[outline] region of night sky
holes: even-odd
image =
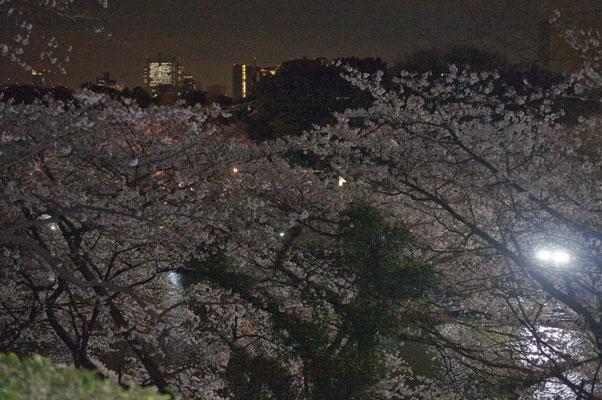
[[[74,45],[71,61],[67,66],[70,75],[54,79],[72,87],[93,79],[105,71],[131,88],[142,84],[142,73],[147,55],[178,56],[187,74],[192,74],[203,87],[214,84],[225,85],[231,95],[232,63],[253,63],[253,57],[257,57],[257,65],[275,65],[291,58],[312,57],[380,57],[390,63],[413,48],[444,47],[453,44],[473,45],[501,51],[514,60],[535,58],[536,23],[548,17],[554,8],[567,15],[602,7],[600,1],[580,0],[551,1],[547,0],[371,0],[319,1],[195,0],[109,0],[109,9],[103,9],[89,1],[85,14],[99,18],[86,25],[63,20],[38,21],[38,30],[56,33],[61,43]],[[4,80],[8,74],[24,79],[6,59],[0,59],[0,77]],[[101,25],[113,38],[91,33],[87,26]]]

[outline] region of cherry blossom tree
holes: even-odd
[[[219,124],[224,115],[219,109],[152,107],[145,109],[83,90],[71,104],[48,99],[28,105],[0,102],[0,246],[0,349],[43,354],[78,367],[94,369],[122,384],[132,380],[191,398],[375,398],[379,399],[497,397],[549,398],[551,391],[567,398],[601,398],[602,340],[600,274],[602,252],[599,117],[569,118],[557,100],[591,93],[600,83],[595,55],[596,37],[590,37],[586,68],[565,83],[546,89],[534,87],[512,88],[500,84],[496,73],[450,70],[446,76],[401,74],[396,91],[382,88],[380,73],[372,77],[349,70],[348,80],[375,97],[373,107],[339,114],[337,124],[315,129],[301,137],[255,144],[225,135]],[[431,347],[442,377],[420,378],[404,363],[399,344],[412,341]],[[330,172],[315,172],[291,162],[290,153],[323,158]],[[339,187],[333,170],[348,182]],[[434,284],[436,296],[423,296]],[[566,35],[578,45],[580,34]]]
[[[569,116],[570,110],[563,110],[557,105],[567,98],[582,98],[602,83],[594,66],[599,66],[599,43],[594,34],[588,41],[585,68],[565,82],[548,89],[533,87],[525,80],[523,88],[514,89],[499,82],[497,73],[459,71],[452,65],[445,77],[401,73],[395,90],[385,90],[381,84],[382,73],[372,77],[349,69],[347,79],[373,94],[376,103],[367,110],[351,110],[339,115],[338,124],[309,131],[302,139],[292,140],[296,148],[319,155],[344,176],[349,185],[372,193],[369,202],[408,223],[436,263],[440,296],[428,308],[414,309],[416,331],[410,331],[403,339],[424,341],[434,348],[444,368],[463,371],[460,378],[449,373],[450,386],[478,393],[476,397],[503,395],[509,389],[527,398],[550,398],[552,392],[564,398],[601,398],[600,371],[602,364],[602,292],[600,286],[602,251],[601,188],[602,166],[599,116]],[[580,34],[566,33],[581,48]]]
[[[152,116],[136,108],[114,107],[103,97],[90,94],[78,97],[81,106],[51,102],[47,105],[38,103],[29,107],[3,104],[3,181],[4,193],[2,242],[9,245],[5,253],[5,265],[13,267],[3,271],[3,277],[9,281],[3,294],[4,308],[12,318],[4,326],[3,338],[11,342],[28,341],[37,347],[56,348],[58,354],[69,354],[75,366],[99,369],[107,375],[114,375],[119,380],[132,379],[154,384],[162,390],[168,385],[168,373],[160,365],[160,349],[168,332],[167,325],[160,325],[168,311],[156,308],[160,286],[156,281],[184,260],[190,249],[210,239],[209,231],[202,232],[203,238],[190,237],[174,247],[167,238],[179,231],[172,207],[178,208],[206,194],[202,188],[196,188],[187,181],[193,172],[181,173],[181,166],[199,156],[182,150],[192,148],[224,154],[218,143],[211,149],[197,144],[208,140],[211,130],[193,136],[190,126],[203,124],[208,115],[191,111],[157,110]],[[113,369],[103,367],[97,359],[120,349],[121,353]],[[220,351],[211,348],[215,344],[194,342],[197,348],[214,352],[207,360],[219,358]],[[199,168],[199,173],[216,175],[218,167]],[[22,196],[34,196],[19,206]],[[28,302],[31,306],[26,311],[21,307]],[[137,360],[136,366],[129,363],[131,357]]]
[[[0,348],[27,354],[36,352],[79,367],[93,369],[123,384],[131,380],[157,386],[163,393],[172,390],[186,398],[243,398],[250,394],[283,398],[356,397],[390,393],[393,387],[428,398],[430,391],[402,385],[409,377],[407,367],[396,354],[397,343],[385,351],[383,341],[395,339],[403,323],[400,305],[422,300],[430,285],[430,268],[412,248],[412,237],[400,221],[388,219],[362,202],[369,192],[338,186],[336,177],[292,165],[287,158],[289,146],[281,141],[255,145],[242,138],[228,136],[220,126],[223,115],[218,109],[148,107],[112,101],[107,96],[82,90],[72,104],[48,99],[30,104],[0,103],[1,124],[0,165],[2,188],[0,238],[2,257],[0,308]]]
[[[0,5],[0,13],[9,24],[2,28],[8,35],[0,40],[0,54],[27,71],[37,68],[36,63],[40,62],[47,66],[53,66],[63,74],[67,74],[66,66],[69,62],[72,48],[69,43],[63,43],[51,32],[44,29],[44,21],[51,19],[66,20],[74,27],[79,25],[96,33],[102,33],[104,29],[99,26],[93,26],[94,18],[87,13],[82,6],[86,1],[60,0],[33,0],[29,1],[15,0],[1,0]],[[107,8],[108,0],[99,0],[95,2],[102,8]]]

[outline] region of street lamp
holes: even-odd
[[[541,261],[548,263],[561,264],[567,264],[571,259],[570,253],[565,250],[561,249],[557,249],[551,250],[546,248],[538,250],[535,257]]]

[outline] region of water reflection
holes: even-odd
[[[170,271],[163,276],[162,283],[162,288],[161,305],[164,311],[164,321],[168,327],[168,334],[164,342],[164,352],[176,358],[182,356],[186,351],[183,341],[179,339],[187,335],[186,328],[186,322],[187,308],[185,304],[185,297],[186,295],[182,280],[182,275],[174,271]]]
[[[570,355],[572,361],[581,361],[585,358],[586,348],[586,343],[584,339],[580,337],[576,331],[561,328],[538,326],[534,332],[524,329],[523,332],[528,341],[527,349],[529,354],[528,358],[530,362],[536,365],[545,365],[551,362],[559,363],[566,362],[566,355]],[[544,382],[542,388],[536,390],[533,394],[533,400],[560,399],[565,399],[574,398],[575,393],[559,380],[555,378],[551,378]],[[567,379],[578,385],[583,379],[587,381],[587,377],[580,371],[576,370],[571,370],[564,372]],[[546,345],[538,344],[542,342]],[[563,354],[564,358],[559,355]]]
[[[180,273],[173,271],[167,272],[167,282],[166,289],[167,295],[164,301],[167,304],[172,305],[182,300],[184,291],[182,283],[182,277]]]
[[[555,327],[539,326],[532,331],[526,328],[520,328],[513,347],[519,356],[523,365],[536,370],[546,371],[553,364],[562,368],[562,365],[569,362],[573,363],[585,360],[589,355],[587,338],[581,336],[579,332],[572,330]],[[526,398],[536,400],[559,399],[575,399],[575,393],[557,378],[549,378],[536,387]],[[479,346],[479,336],[484,340],[490,340],[478,334],[479,330],[457,323],[448,323],[440,326],[439,330],[442,335],[457,343],[472,343]],[[572,368],[564,371],[564,376],[578,386],[584,381],[589,381],[587,375],[577,368]],[[463,375],[462,371],[463,367],[458,363],[456,372],[461,380]],[[500,339],[511,339],[514,335],[508,330],[508,336],[500,334]]]

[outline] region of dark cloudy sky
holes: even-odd
[[[533,58],[537,23],[549,16],[552,9],[559,9],[566,15],[602,7],[601,0],[336,0],[284,0],[270,1],[248,0],[110,0],[106,10],[93,5],[93,0],[82,0],[92,2],[85,8],[86,14],[99,19],[82,25],[69,20],[40,21],[38,28],[54,34],[65,44],[71,43],[74,49],[68,66],[69,76],[59,79],[73,87],[107,71],[115,78],[131,87],[141,85],[145,58],[159,53],[179,57],[187,73],[192,74],[202,85],[221,84],[231,93],[232,63],[252,63],[255,56],[259,65],[274,65],[291,58],[310,57],[380,57],[389,62],[415,47],[442,47],[452,44],[474,44],[482,47],[497,48],[513,57]],[[112,39],[90,33],[88,27],[98,24],[112,34]],[[16,73],[5,59],[0,61],[0,78]]]

